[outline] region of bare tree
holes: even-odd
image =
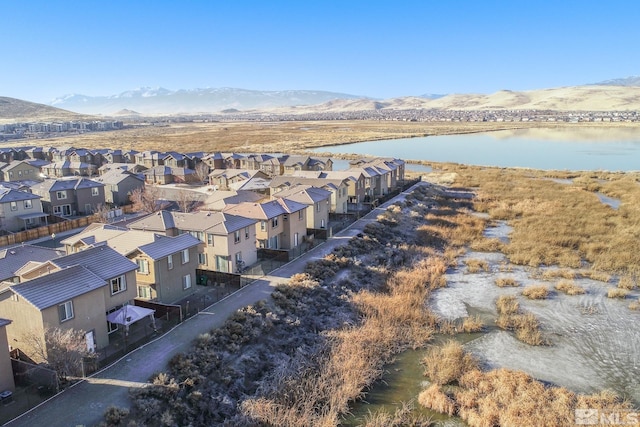
[[[183,190],[179,190],[176,198],[176,202],[181,212],[187,213],[192,212],[196,201],[194,197],[190,193],[189,191]]]
[[[94,214],[98,217],[100,222],[107,223],[111,220],[109,215],[111,211],[111,209],[105,204],[99,204],[94,210]]]
[[[133,205],[134,210],[152,213],[159,211],[162,207],[160,203],[160,190],[156,187],[146,185],[144,188],[137,188],[131,191],[129,197]]]
[[[80,376],[82,373],[82,365],[84,357],[95,357],[95,353],[88,350],[85,338],[85,334],[82,330],[54,328],[48,327],[44,329],[44,334],[40,336],[33,332],[26,335],[24,339],[34,352],[34,356],[46,362],[57,374],[60,380],[64,380],[69,376]]]
[[[206,179],[207,179],[210,172],[210,168],[208,164],[202,161],[198,162],[195,166],[195,173],[199,180],[203,183],[204,183]]]

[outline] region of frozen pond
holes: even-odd
[[[489,368],[503,367],[525,371],[540,380],[567,387],[577,392],[590,393],[608,388],[632,400],[637,406],[640,402],[640,329],[636,327],[639,314],[628,309],[630,298],[638,299],[638,291],[634,292],[625,300],[611,299],[606,297],[607,290],[615,285],[587,279],[575,279],[576,283],[586,290],[584,295],[569,296],[552,289],[559,279],[552,281],[543,281],[539,276],[541,270],[525,267],[511,266],[505,271],[506,260],[502,254],[492,253],[468,253],[461,261],[458,268],[447,275],[448,287],[439,290],[432,296],[431,307],[437,314],[452,319],[467,316],[470,309],[481,313],[485,322],[496,319],[495,301],[501,295],[516,295],[523,309],[532,313],[540,320],[545,338],[550,342],[549,346],[531,346],[518,341],[512,333],[494,329],[468,344],[466,348],[471,351]],[[524,287],[533,284],[544,284],[553,290],[548,300],[529,300],[520,294]],[[484,259],[491,267],[490,272],[467,273],[463,259]],[[521,285],[513,288],[501,288],[495,285],[496,277],[511,277]]]

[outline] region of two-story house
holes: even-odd
[[[203,270],[236,273],[241,267],[251,265],[257,262],[256,231],[255,225],[257,220],[224,213],[202,211],[191,213],[160,211],[160,212],[130,223],[129,228],[136,230],[142,230],[165,234],[171,236],[181,235],[187,233],[193,236],[201,242],[197,256],[198,268]]]
[[[20,282],[19,271],[25,265],[45,262],[64,255],[64,252],[56,249],[33,245],[26,244],[0,249],[0,282],[6,281],[16,283]]]
[[[0,166],[0,181],[14,181],[31,180],[40,181],[42,180],[40,168],[27,161],[21,160],[17,160]]]
[[[87,215],[92,214],[100,206],[105,204],[105,184],[86,178],[68,178],[66,179],[48,179],[31,187],[32,192],[42,198],[43,211],[53,215],[64,216]]]
[[[6,187],[0,185],[0,229],[11,232],[15,232],[46,224],[48,214],[44,214],[40,196],[26,191],[17,190]]]
[[[136,264],[107,246],[103,245],[69,255],[54,259],[33,267],[29,273],[32,279],[5,286],[0,291],[0,311],[13,321],[7,328],[7,335],[14,348],[18,348],[38,363],[38,354],[32,347],[33,337],[43,342],[45,331],[49,328],[74,329],[85,333],[88,350],[99,350],[109,344],[109,334],[117,330],[118,326],[107,321],[107,315],[125,305],[131,303],[136,294]]]
[[[105,202],[110,206],[122,206],[130,203],[130,195],[132,191],[139,188],[143,188],[145,184],[143,179],[137,174],[120,169],[114,169],[104,173],[92,180],[104,184]]]
[[[324,229],[328,228],[331,192],[324,189],[314,187],[307,185],[297,185],[285,190],[278,192],[273,195],[274,198],[285,198],[302,204],[307,206],[306,213],[306,227],[308,233],[313,233],[313,229]]]
[[[349,184],[350,182],[348,178],[321,178],[284,175],[282,176],[273,177],[270,183],[270,194],[272,197],[277,193],[291,188],[298,185],[305,185],[323,189],[331,193],[330,200],[330,213],[344,214],[349,212],[348,206],[349,200]]]
[[[154,241],[140,246],[128,254],[128,258],[134,260],[138,266],[137,273],[137,298],[157,301],[163,303],[175,303],[195,292],[196,274],[200,241],[188,233],[173,237],[156,235]]]
[[[6,326],[11,324],[11,320],[2,318],[0,318],[0,390],[7,390],[12,392],[15,391],[15,386],[12,365],[10,355],[9,345],[6,332]]]
[[[225,208],[224,213],[250,218],[257,220],[256,229],[257,247],[268,249],[291,249],[299,247],[306,238],[306,206],[300,203],[283,198],[273,200],[261,203],[242,203],[235,205],[230,205]]]

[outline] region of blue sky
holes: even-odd
[[[144,86],[183,89],[203,87],[232,87],[261,90],[307,89],[332,91],[382,98],[430,93],[491,93],[501,89],[524,90],[575,85],[640,74],[640,58],[638,54],[640,1],[540,1],[422,0],[413,1],[305,0],[265,0],[95,1],[9,0],[0,4],[0,95],[44,103],[64,94],[110,95]]]

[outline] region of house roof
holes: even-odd
[[[90,179],[73,177],[66,179],[47,179],[40,183],[33,186],[32,188],[36,190],[43,190],[48,192],[64,190],[79,189],[97,187],[104,187],[104,184]]]
[[[311,205],[318,202],[329,199],[331,196],[331,192],[321,188],[317,188],[309,185],[297,185],[285,190],[284,190],[274,194],[274,197],[281,198],[286,198],[307,205]]]
[[[170,229],[176,228],[173,217],[171,212],[162,210],[146,216],[138,220],[132,222],[128,224],[128,228],[132,229],[154,231],[166,231]]]
[[[21,245],[0,250],[0,281],[13,277],[18,270],[30,261],[42,262],[62,256],[64,252],[54,249],[33,245]]]
[[[238,191],[233,190],[231,191],[217,190],[207,197],[203,202],[203,208],[215,211],[222,211],[227,205],[234,204],[238,204],[244,202],[257,202],[265,198],[264,196],[255,192],[242,190]]]
[[[153,259],[157,260],[167,256],[198,245],[201,243],[198,239],[187,233],[174,237],[160,236],[156,241],[138,247],[139,250]]]
[[[113,185],[118,184],[127,179],[134,179],[144,183],[144,181],[142,178],[135,174],[122,169],[111,169],[106,172],[97,178],[92,178],[96,181],[109,185]]]
[[[24,191],[17,190],[0,185],[0,203],[7,203],[17,201],[38,199],[41,197],[34,194]]]
[[[0,318],[0,327],[6,326],[7,325],[11,323],[12,323],[12,321],[8,319]]]
[[[137,264],[131,261],[113,249],[105,245],[101,245],[55,259],[51,260],[53,264],[61,268],[77,265],[81,265],[86,268],[94,274],[104,280],[119,276],[126,273],[137,269]]]
[[[247,203],[247,202],[229,206],[223,211],[226,213],[233,214],[260,220],[265,220],[274,218],[280,215],[299,211],[306,208],[306,205],[286,199],[277,199],[261,203]]]
[[[40,310],[68,301],[78,296],[98,289],[106,285],[106,280],[93,273],[87,268],[81,265],[72,265],[67,268],[24,282],[10,286],[11,290],[26,300]]]

